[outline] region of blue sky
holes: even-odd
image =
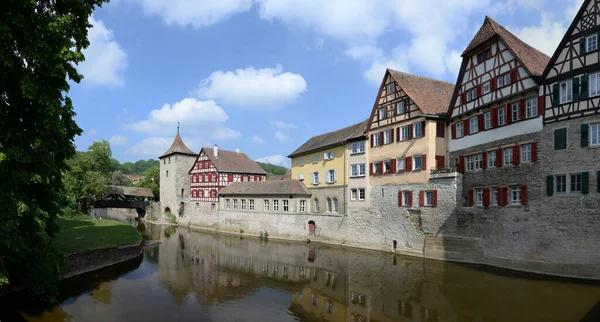
[[[115,157],[122,162],[156,158],[171,145],[179,120],[184,141],[193,151],[216,144],[225,149],[240,149],[255,159],[290,166],[286,156],[312,136],[341,128],[362,121],[369,116],[384,70],[388,67],[411,73],[454,82],[461,61],[460,54],[488,15],[533,46],[551,55],[583,0],[394,0],[114,0],[96,11],[90,20],[93,26],[89,33],[91,45],[85,52],[86,61],[77,67],[86,76],[82,84],[73,84],[70,92],[77,115],[76,120],[85,133],[76,139],[77,149],[84,150],[94,141],[109,139]]]

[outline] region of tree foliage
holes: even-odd
[[[288,169],[284,167],[267,163],[256,162],[267,172],[267,176],[270,177],[276,175],[284,175],[287,171]]]
[[[151,189],[154,195],[155,200],[159,200],[160,196],[160,165],[158,164],[148,169],[143,173],[144,179],[137,183],[137,186]]]
[[[74,67],[85,59],[81,51],[89,45],[87,34],[91,26],[88,20],[94,8],[101,5],[106,0],[71,0],[67,1],[33,0],[3,0],[0,12],[0,176],[2,180],[0,187],[0,283],[21,284],[33,291],[35,295],[53,296],[56,292],[57,281],[62,271],[63,256],[52,246],[51,238],[58,231],[54,220],[59,212],[59,203],[62,193],[62,175],[67,169],[67,160],[75,154],[74,137],[82,132],[73,119],[75,114],[71,100],[67,95],[70,88],[68,80],[79,83],[83,77]]]
[[[110,164],[111,171],[120,171],[126,174],[144,175],[145,172],[152,167],[159,166],[159,161],[154,159],[144,160],[139,160],[135,162],[127,162],[120,164],[118,160],[112,158]]]

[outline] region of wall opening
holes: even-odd
[[[165,213],[171,213],[171,211],[169,207],[166,207],[164,210]]]
[[[183,197],[184,193],[184,189],[181,189],[181,194]]]
[[[393,248],[395,252],[397,248],[397,240],[393,240]]]
[[[316,226],[315,222],[311,220],[311,221],[308,222],[309,228],[309,232],[313,234],[314,234],[315,230],[316,230]]]

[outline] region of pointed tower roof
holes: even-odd
[[[508,48],[515,54],[517,59],[523,64],[532,75],[539,76],[543,74],[544,70],[550,59],[551,58],[521,40],[502,26],[486,15],[483,25],[464,51],[461,56],[464,57],[466,56],[493,37],[497,36],[502,39]]]
[[[181,154],[195,156],[198,154],[190,150],[184,143],[179,133],[179,126],[178,124],[177,130],[177,134],[172,144],[168,150],[159,157],[159,159],[174,154]]]

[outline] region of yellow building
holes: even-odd
[[[292,162],[292,179],[302,180],[312,193],[312,201],[310,207],[310,212],[321,213],[331,213],[346,214],[347,196],[346,190],[348,179],[347,162],[348,158],[346,146],[348,138],[353,137],[357,131],[364,131],[364,121],[336,131],[312,137],[300,147],[288,156]]]

